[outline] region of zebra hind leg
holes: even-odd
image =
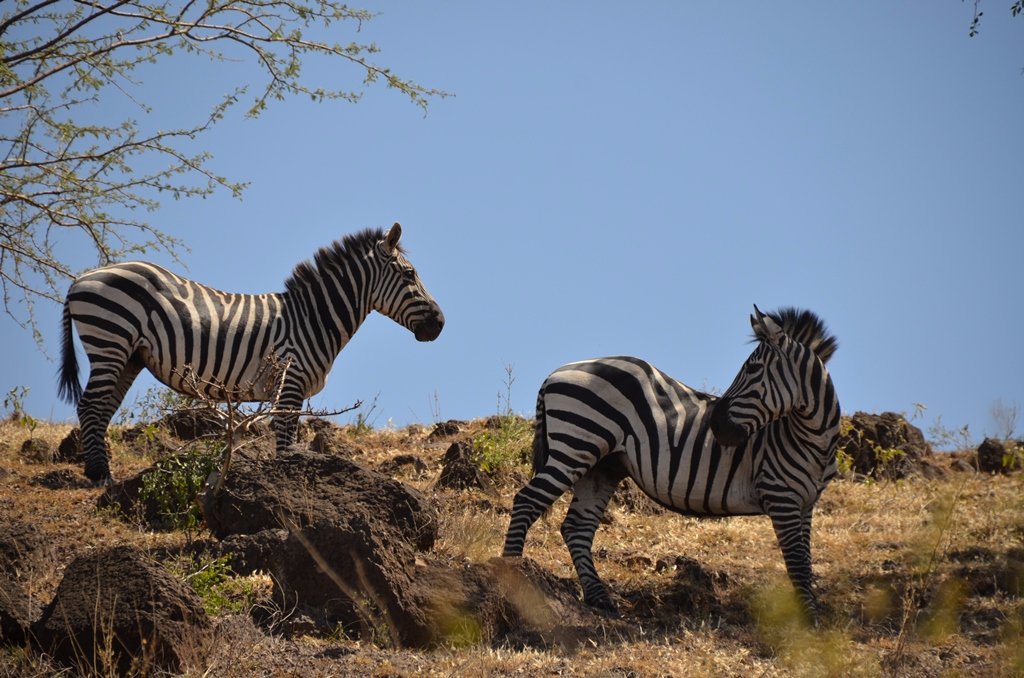
[[[819,611],[817,599],[812,586],[812,572],[810,542],[812,506],[803,510],[794,507],[789,511],[777,510],[769,512],[785,563],[788,575],[795,589],[802,613],[807,621],[817,626],[819,619]]]
[[[618,612],[596,570],[593,559],[592,546],[596,530],[609,502],[617,487],[626,474],[618,456],[606,458],[577,481],[573,487],[574,497],[561,526],[561,534],[568,548],[578,575],[586,604],[609,616],[618,617]]]
[[[548,510],[557,499],[582,476],[589,470],[590,466],[585,464],[578,467],[568,468],[548,465],[538,471],[536,475],[522,488],[514,496],[510,522],[503,547],[503,557],[518,557],[522,555],[528,530],[544,511]]]
[[[81,445],[83,450],[85,475],[98,486],[109,486],[114,482],[109,467],[109,453],[106,442],[106,434],[111,418],[121,404],[129,388],[143,367],[142,360],[134,354],[126,363],[114,360],[106,362],[93,360],[89,378],[78,404],[77,412],[81,429]]]

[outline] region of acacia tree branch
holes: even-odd
[[[374,14],[333,0],[43,0],[0,4],[0,245],[0,274],[5,312],[37,330],[32,309],[34,298],[59,299],[74,271],[54,249],[73,251],[76,237],[101,264],[155,249],[175,255],[183,244],[136,214],[155,211],[162,193],[178,197],[203,197],[225,188],[238,197],[246,186],[211,171],[208,152],[189,152],[190,145],[222,119],[254,80],[258,88],[245,115],[258,116],[270,102],[296,94],[358,102],[362,91],[318,84],[304,77],[302,65],[308,57],[324,57],[342,62],[362,75],[362,88],[380,80],[426,111],[428,100],[449,95],[395,75],[370,59],[379,50],[374,43],[332,44],[317,38],[338,22],[347,22],[357,33]],[[142,97],[133,96],[135,68],[181,54],[217,62],[241,60],[252,65],[261,78],[247,77],[197,123],[158,130]],[[143,110],[141,121],[132,118],[82,123],[83,115],[95,121],[94,106],[113,97],[127,99]]]

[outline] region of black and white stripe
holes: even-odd
[[[618,483],[628,475],[653,500],[679,513],[697,516],[768,515],[772,520],[791,580],[808,612],[813,615],[817,607],[811,585],[810,532],[812,508],[836,470],[835,453],[841,410],[825,364],[839,345],[813,313],[788,308],[768,315],[756,309],[751,321],[758,344],[721,398],[689,388],[637,357],[612,357],[572,363],[559,368],[548,377],[539,390],[532,478],[515,496],[503,555],[521,557],[528,528],[571,486],[574,496],[561,527],[588,604],[613,614],[616,609],[594,567],[591,549],[596,528]]]
[[[59,393],[66,401],[77,403],[87,477],[97,482],[111,482],[105,434],[111,418],[137,375],[145,367],[167,386],[185,394],[258,401],[272,399],[278,385],[268,383],[268,363],[273,360],[288,364],[278,402],[280,410],[298,410],[304,400],[322,390],[335,358],[371,311],[381,312],[413,332],[418,341],[431,341],[440,334],[445,319],[439,307],[423,285],[399,244],[402,229],[396,222],[386,234],[382,229],[366,229],[318,250],[312,262],[297,264],[282,294],[228,294],[178,276],[152,263],[121,262],[86,272],[71,285],[63,309],[62,365],[59,376]],[[273,419],[278,451],[294,442],[298,416],[286,413]],[[91,365],[84,391],[79,381],[77,360],[72,339],[72,323],[76,327]]]

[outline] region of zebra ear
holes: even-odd
[[[778,345],[784,335],[783,329],[770,315],[762,313],[755,304],[754,306],[754,314],[750,316],[751,325],[757,338],[762,341],[767,341],[774,345]]]
[[[394,254],[398,246],[402,230],[400,223],[395,222],[383,240],[383,246],[386,252],[390,255]]]

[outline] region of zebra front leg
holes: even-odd
[[[618,459],[608,457],[581,478],[573,487],[574,497],[562,524],[560,532],[570,552],[583,591],[584,603],[611,617],[619,617],[618,612],[596,570],[593,559],[592,548],[593,540],[600,521],[615,490],[625,474]]]
[[[548,510],[554,502],[588,470],[586,466],[578,468],[567,469],[548,465],[541,469],[514,497],[509,527],[506,536],[503,551],[503,557],[518,557],[522,555],[528,530],[544,511]]]
[[[786,507],[791,510],[777,509],[769,512],[786,566],[788,575],[795,589],[803,613],[806,619],[817,627],[818,621],[818,603],[812,587],[812,570],[810,544],[811,522],[812,507],[801,509],[797,507]]]
[[[278,412],[272,417],[271,428],[275,432],[276,442],[275,454],[280,455],[296,442],[298,426],[299,414],[304,400],[302,384],[292,380],[285,380],[273,408]],[[288,376],[293,376],[290,372]]]
[[[276,442],[275,451],[278,456],[283,453],[296,442],[299,416],[297,413],[282,413],[274,416],[271,422],[271,427],[275,434]]]

